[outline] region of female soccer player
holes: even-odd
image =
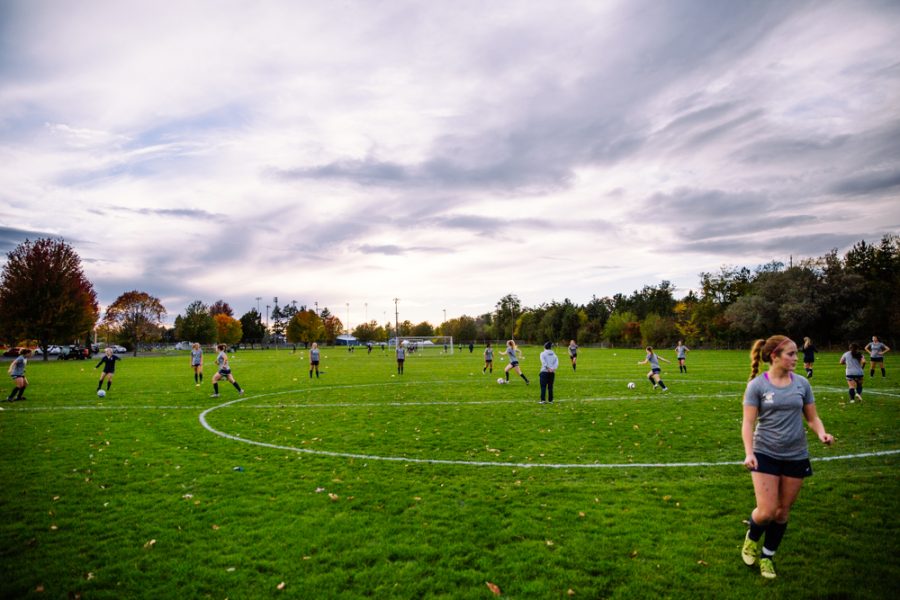
[[[845,365],[845,374],[848,385],[848,392],[851,404],[857,398],[862,401],[865,358],[856,343],[851,343],[848,351],[842,355],[839,362]]]
[[[742,559],[747,566],[759,565],[761,575],[766,578],[776,578],[774,556],[786,530],[790,510],[799,493],[804,478],[812,475],[803,418],[823,443],[830,445],[834,440],[818,416],[811,387],[807,379],[794,374],[797,361],[797,345],[782,334],[754,342],[751,351],[751,375],[743,399],[742,439],[745,451],[744,465],[751,472],[756,502],[742,549]],[[760,360],[771,364],[766,372],[758,376]],[[766,538],[759,553],[763,534]]]
[[[315,371],[316,378],[320,378],[319,377],[320,351],[316,342],[313,342],[310,349],[309,354],[309,378],[311,379],[313,375],[313,371]]]
[[[873,336],[871,342],[866,345],[865,349],[870,355],[870,377],[874,377],[876,363],[879,363],[882,377],[886,377],[886,371],[884,365],[884,354],[890,351],[890,348],[880,341],[877,336]]]
[[[519,359],[522,353],[518,348],[514,340],[508,340],[505,352],[508,356],[509,362],[505,368],[505,376],[507,383],[509,380],[509,371],[513,369],[522,377],[526,384],[530,384],[529,380],[523,373],[519,365]]]
[[[540,393],[540,404],[548,403],[553,403],[553,388],[555,380],[555,372],[559,366],[559,361],[557,356],[552,349],[552,343],[548,341],[544,346],[544,351],[540,354],[541,368],[539,373]]]
[[[572,367],[574,372],[576,369],[577,357],[577,353],[578,347],[574,339],[569,342],[568,351]]]
[[[637,365],[650,364],[651,370],[647,375],[648,380],[653,384],[653,390],[660,386],[665,393],[669,390],[662,380],[660,374],[662,371],[658,361],[671,362],[666,359],[656,354],[651,346],[647,346],[646,349],[647,354],[644,360],[638,363]]]
[[[804,337],[804,341],[802,349],[804,359],[804,366],[807,378],[811,378],[813,375],[813,367],[817,350],[809,337]]]
[[[397,370],[399,375],[403,374],[406,352],[403,340],[397,346],[396,350]]]
[[[487,342],[484,352],[484,359],[485,363],[483,369],[483,374],[489,371],[491,374],[493,371],[493,349],[491,345],[491,342]]]
[[[23,395],[25,389],[29,383],[25,375],[27,360],[32,354],[32,350],[28,348],[22,348],[17,357],[13,360],[8,369],[8,373],[13,380],[14,386],[7,398],[7,402],[19,401],[26,400]]]
[[[218,344],[217,348],[219,352],[216,361],[218,365],[218,370],[213,379],[213,386],[214,392],[210,397],[219,397],[218,381],[225,377],[238,391],[239,395],[243,395],[244,391],[241,387],[235,380],[229,365],[225,344]]]
[[[687,373],[687,370],[685,362],[686,358],[686,353],[690,351],[684,344],[682,340],[679,340],[677,344],[675,349],[676,353],[676,357],[678,361],[679,367],[679,371],[683,373]]]
[[[112,381],[115,371],[115,365],[116,361],[121,360],[119,356],[115,355],[112,348],[107,347],[105,350],[105,355],[103,356],[95,367],[95,369],[103,365],[103,372],[97,386],[97,390],[101,389],[105,379],[107,383],[107,391],[109,391],[111,387]]]
[[[195,386],[199,387],[202,382],[203,378],[202,368],[203,364],[203,353],[199,343],[193,343],[191,353],[191,364],[194,374]]]

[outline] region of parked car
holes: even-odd
[[[108,347],[112,348],[114,353],[123,353],[128,352],[126,348],[122,346],[113,344],[115,345],[111,345]]]
[[[191,350],[192,348],[192,342],[184,341],[182,341],[175,344],[175,350]]]
[[[78,345],[62,346],[62,350],[58,356],[58,360],[84,360],[90,356],[90,349]]]
[[[19,356],[21,348],[17,347],[11,347],[2,354],[3,357],[15,357]]]

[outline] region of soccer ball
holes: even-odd
[[[506,382],[507,381],[503,378],[498,378],[497,381],[498,384],[505,384]]]
[[[627,388],[629,389],[633,389],[636,387],[634,382],[630,382],[627,384]]]
[[[106,393],[103,389],[99,389],[98,391],[97,389],[97,396],[101,398],[105,397]]]

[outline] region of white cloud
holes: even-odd
[[[900,228],[900,134],[895,105],[900,91],[900,12],[896,4],[875,2],[795,3],[631,2],[345,2],[81,2],[77,12],[60,10],[56,1],[6,2],[0,32],[0,190],[2,244],[39,232],[63,236],[75,245],[106,303],[126,289],[141,288],[171,301],[174,315],[192,300],[226,299],[241,312],[256,304],[255,296],[288,298],[334,309],[369,304],[371,316],[392,312],[394,296],[413,321],[490,311],[499,297],[513,291],[528,305],[568,297],[578,302],[671,279],[684,289],[723,263],[756,265],[790,253],[816,255]],[[848,211],[848,202],[880,207],[879,211]]]

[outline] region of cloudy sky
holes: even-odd
[[[682,294],[697,286],[699,272],[815,256],[900,231],[900,3],[893,1],[506,1],[130,1],[4,0],[0,5],[0,249],[4,254],[27,238],[62,237],[77,250],[104,306],[132,288],[161,298],[173,320],[192,300],[226,300],[240,313],[273,300],[326,307],[354,325],[364,319],[391,320],[396,296],[402,319],[440,323],[444,317],[489,312],[503,295],[514,292],[526,306],[568,298],[578,303],[670,279]]]

